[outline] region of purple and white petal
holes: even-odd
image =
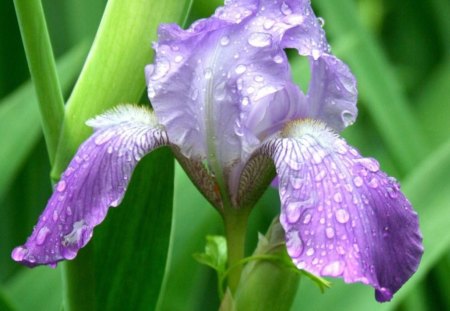
[[[341,131],[346,127],[354,123],[357,116],[357,107],[356,109],[357,95],[356,80],[347,65],[333,55],[324,54],[317,59],[310,57],[311,75],[311,79],[307,96],[308,103],[306,116],[309,118],[323,121],[331,128],[337,132]]]
[[[297,48],[302,55],[318,57],[328,52],[328,45],[324,38],[324,31],[311,9],[309,1],[235,0],[226,2],[224,7],[218,8],[213,16],[195,23],[187,30],[183,30],[176,25],[162,25],[159,30],[159,40],[154,46],[156,53],[156,62],[146,68],[148,94],[159,120],[166,128],[171,142],[179,146],[184,156],[203,159],[216,158],[222,166],[244,159],[263,141],[282,128],[284,123],[290,120],[307,116],[306,98],[292,81],[289,66],[284,48]]]
[[[107,213],[109,206],[118,206],[122,199],[133,171],[138,161],[145,155],[156,148],[168,143],[166,134],[158,125],[153,113],[147,109],[129,105],[124,105],[86,122],[94,128],[94,134],[81,145],[73,159],[55,187],[54,192],[32,233],[25,244],[14,249],[11,257],[16,261],[31,267],[45,264],[54,266],[59,261],[66,259],[73,259],[80,248],[84,247],[92,237],[93,228],[103,221]]]
[[[376,299],[381,302],[390,300],[395,292],[410,278],[417,268],[423,251],[417,216],[410,203],[402,193],[396,180],[380,170],[378,162],[371,158],[364,158],[353,148],[322,123],[313,121],[298,121],[284,129],[283,137],[266,144],[262,150],[273,158],[279,179],[279,188],[282,207],[280,221],[286,232],[287,250],[297,267],[317,275],[343,278],[345,282],[360,282],[373,286],[376,290]]]

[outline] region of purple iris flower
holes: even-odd
[[[340,277],[346,282],[361,282],[375,287],[377,301],[388,301],[417,268],[423,251],[417,216],[395,180],[381,171],[376,160],[362,157],[357,150],[347,144],[337,133],[355,121],[357,92],[355,78],[343,62],[331,54],[322,28],[307,0],[229,0],[209,18],[197,21],[187,31],[174,24],[160,25],[158,42],[154,44],[156,55],[155,63],[146,67],[148,94],[154,110],[130,105],[121,106],[86,122],[95,129],[93,135],[83,143],[61,178],[32,234],[24,245],[13,250],[12,258],[30,267],[43,264],[54,265],[59,261],[74,258],[79,250],[91,239],[94,227],[104,220],[109,207],[120,205],[135,165],[144,155],[163,145],[170,146],[178,160],[205,197],[220,211],[226,208],[251,208],[277,174],[281,206],[280,221],[285,231],[287,250],[296,266],[316,275]],[[312,75],[306,95],[293,83],[285,48],[293,48],[309,60]]]

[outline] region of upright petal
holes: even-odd
[[[225,2],[225,6],[217,9],[212,17],[196,22],[186,31],[175,25],[162,25],[159,30],[159,41],[154,46],[156,53],[156,63],[147,67],[146,72],[149,97],[161,123],[165,125],[171,142],[179,146],[183,155],[205,159],[216,157],[223,166],[246,158],[263,141],[282,128],[286,121],[306,116],[306,99],[297,86],[293,84],[284,48],[297,48],[302,55],[318,57],[329,51],[321,26],[311,9],[309,1],[230,0]]]
[[[399,184],[391,177],[380,171],[378,162],[370,158],[363,158],[358,152],[321,123],[306,120],[299,122],[285,129],[284,136],[265,145],[262,152],[273,157],[279,179],[279,188],[282,207],[280,220],[285,230],[288,251],[297,267],[322,276],[342,277],[345,282],[361,282],[373,286],[376,290],[376,300],[381,301],[388,301],[417,268],[423,251],[417,216],[409,202],[400,191]]]
[[[138,161],[146,154],[160,146],[168,143],[165,132],[159,128],[155,116],[147,109],[126,104],[86,122],[94,128],[94,134],[82,144],[58,183],[55,187],[54,192],[32,233],[25,244],[14,249],[12,253],[12,259],[31,267],[44,264],[54,265],[59,261],[66,259],[73,259],[80,248],[84,247],[92,237],[93,228],[103,221],[110,205],[114,207],[120,204],[132,173]]]
[[[346,127],[354,123],[357,116],[357,110],[356,106],[357,96],[356,80],[347,65],[333,55],[325,54],[316,59],[310,56],[311,74],[311,79],[307,96],[308,102],[306,116],[309,118],[323,121],[331,128],[337,132],[341,131]]]

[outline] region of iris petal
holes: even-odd
[[[80,248],[84,247],[92,237],[93,228],[104,220],[110,205],[114,207],[120,204],[132,173],[139,160],[146,154],[156,148],[167,143],[166,133],[157,126],[156,120],[150,110],[129,105],[120,107],[87,122],[94,128],[94,134],[81,145],[73,159],[57,184],[53,194],[32,233],[25,244],[14,249],[12,253],[13,259],[30,267],[43,264],[54,265],[59,261],[66,259],[73,259]]]
[[[410,203],[401,192],[398,183],[379,169],[378,161],[370,158],[364,158],[343,140],[339,138],[321,123],[304,121],[303,125],[285,134],[288,138],[281,138],[273,141],[265,146],[265,154],[271,154],[274,161],[279,179],[279,188],[282,207],[280,221],[285,230],[288,251],[297,267],[322,276],[342,277],[345,282],[361,282],[373,286],[376,290],[376,300],[381,301],[388,301],[416,270],[422,254],[422,239],[419,231],[417,216]]]
[[[195,22],[187,31],[175,25],[162,25],[159,29],[159,40],[154,46],[156,53],[155,63],[146,68],[148,93],[160,122],[165,125],[171,142],[180,147],[181,152],[187,157],[205,159],[213,155],[224,166],[237,160],[243,160],[266,139],[282,128],[285,122],[301,117],[306,117],[308,112],[306,98],[292,82],[289,65],[283,48],[297,48],[300,54],[316,59],[328,54],[329,50],[320,22],[313,13],[309,1],[294,1],[243,0],[237,1],[226,1],[224,7],[218,8],[212,17]]]

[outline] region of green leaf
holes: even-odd
[[[61,274],[60,268],[56,269],[51,269],[47,267],[39,267],[32,269],[28,269],[23,271],[7,283],[4,288],[6,297],[11,301],[14,308],[14,310],[23,311],[35,310],[36,311],[57,311],[61,310],[62,293]]]
[[[372,34],[368,32],[359,20],[354,1],[350,0],[332,1],[318,0],[313,3],[319,8],[328,25],[332,25],[326,31],[338,39],[334,47],[350,66],[351,70],[355,73],[358,83],[358,87],[362,101],[366,106],[386,144],[395,158],[397,166],[405,172],[411,169],[424,158],[428,145],[424,138],[419,122],[408,107],[408,103],[395,76],[394,72]]]
[[[219,275],[223,274],[226,270],[227,260],[227,245],[226,240],[224,236],[206,236],[206,243],[204,253],[197,253],[193,254],[194,258],[199,262],[210,267],[218,272]]]
[[[104,223],[96,229],[94,242],[95,274],[97,310],[127,310],[131,305],[134,310],[155,310],[161,286],[164,278],[171,232],[174,164],[171,152],[168,148],[163,148],[152,153],[144,158],[139,164],[134,173],[123,202],[118,208],[110,211]]]
[[[165,1],[153,0],[131,0],[127,1],[115,0],[109,0],[107,5],[92,48],[72,94],[67,104],[64,124],[55,164],[52,173],[53,178],[57,180],[77,148],[84,139],[91,133],[91,129],[84,124],[86,120],[108,109],[121,103],[137,103],[144,92],[145,86],[144,66],[152,62],[153,53],[150,43],[156,39],[156,30],[160,23],[167,22],[175,22],[182,23],[188,14],[192,0],[169,0]]]

